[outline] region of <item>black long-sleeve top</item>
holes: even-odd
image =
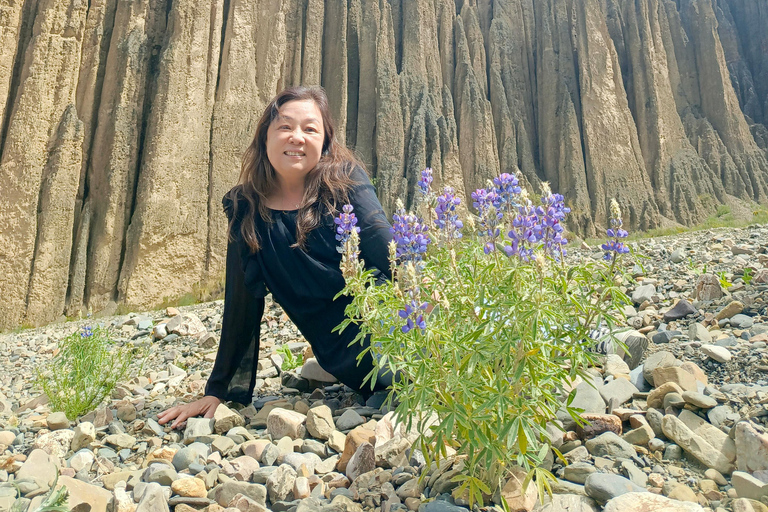
[[[296,241],[296,211],[271,210],[271,222],[265,222],[257,212],[253,217],[262,249],[253,254],[240,235],[239,218],[235,221],[227,250],[225,296],[220,343],[213,369],[206,386],[205,394],[246,404],[251,402],[256,378],[259,348],[260,326],[265,304],[264,298],[269,291],[311,345],[318,362],[324,369],[352,388],[360,389],[373,364],[370,352],[357,365],[357,357],[364,348],[359,342],[348,347],[359,331],[352,324],[342,332],[332,332],[345,318],[344,310],[352,298],[345,296],[333,299],[345,285],[340,269],[341,255],[338,251],[333,215],[328,211],[323,214],[320,225],[307,234],[305,249],[291,247]],[[389,278],[388,245],[391,239],[390,226],[366,172],[359,167],[352,170],[351,177],[357,184],[350,191],[349,197],[360,228],[360,256],[368,268],[375,268]],[[223,206],[230,221],[233,214],[233,201],[238,200],[238,217],[246,212],[246,202],[234,187],[223,199]]]

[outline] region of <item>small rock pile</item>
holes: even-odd
[[[5,369],[0,378],[0,508],[8,511],[20,492],[20,503],[34,511],[56,479],[70,490],[69,506],[81,511],[145,512],[202,510],[213,512],[399,511],[467,512],[467,500],[452,496],[463,462],[452,454],[440,464],[427,465],[414,444],[418,433],[406,430],[377,393],[366,401],[322,370],[296,329],[278,307],[269,301],[262,323],[262,339],[254,403],[240,409],[220,405],[212,419],[190,418],[182,432],[157,424],[157,413],[173,405],[200,397],[215,356],[221,324],[222,301],[182,308],[99,319],[112,332],[117,343],[147,347],[147,358],[135,362],[134,377],[115,388],[109,403],[74,421],[50,409],[31,385],[35,370],[55,355],[57,341],[93,320],[54,325],[0,336],[0,361]],[[624,308],[628,327],[614,334],[629,346],[648,346],[642,356],[611,349],[588,379],[573,381],[573,406],[584,410],[578,423],[563,409],[547,429],[553,447],[561,453],[565,463],[551,452],[544,464],[556,475],[552,495],[540,503],[533,485],[523,492],[524,473],[515,470],[484,510],[498,510],[501,495],[515,511],[701,511],[768,512],[768,302],[768,228],[758,227],[712,230],[635,243],[637,252],[648,256],[641,267],[628,268],[636,281],[625,290],[634,303]],[[285,345],[305,358],[303,366],[289,371],[276,348]],[[597,258],[602,255],[585,247],[569,257]]]

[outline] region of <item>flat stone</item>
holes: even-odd
[[[683,389],[676,382],[666,382],[649,393],[647,403],[649,408],[657,409],[661,409],[664,403],[664,398],[670,393],[679,393],[682,397]]]
[[[266,505],[267,490],[265,486],[260,484],[235,481],[236,480],[230,480],[219,485],[210,493],[217,504],[223,507],[227,507],[232,500],[238,493],[249,497],[258,503]]]
[[[16,473],[16,480],[30,479],[38,482],[47,489],[51,487],[56,479],[57,471],[56,465],[51,461],[48,453],[40,449],[34,449],[27,457],[26,461],[22,464],[20,469]]]
[[[357,477],[374,469],[375,467],[375,451],[373,445],[368,442],[362,442],[359,446],[348,462],[345,472],[346,475],[353,483]]]
[[[712,274],[702,274],[697,278],[694,295],[699,301],[710,301],[718,299],[724,295],[718,277]]]
[[[622,378],[617,378],[600,388],[599,392],[601,396],[606,403],[610,403],[613,399],[620,405],[627,403],[638,390],[628,379]]]
[[[700,348],[701,352],[710,358],[720,363],[725,363],[731,360],[733,356],[730,351],[726,348],[721,346],[715,345],[702,345]]]
[[[654,284],[648,284],[639,286],[634,290],[631,296],[632,302],[638,305],[643,303],[643,302],[652,300],[653,295],[656,293],[656,288]]]
[[[592,498],[599,504],[603,504],[616,497],[627,493],[640,492],[646,491],[632,482],[628,479],[618,475],[607,473],[594,473],[587,477],[585,484],[585,490],[588,496]]]
[[[145,489],[136,509],[136,512],[169,512],[169,508],[167,503],[167,499],[161,485],[157,483],[150,483]]]
[[[704,509],[698,503],[683,502],[677,501],[657,494],[646,492],[630,492],[618,496],[608,501],[605,505],[603,512],[704,512]]]
[[[554,494],[551,496],[545,495],[543,504],[536,510],[539,512],[597,512],[600,510],[595,501],[589,497],[573,494]]]
[[[63,486],[67,488],[69,492],[67,503],[67,507],[71,510],[89,510],[92,512],[106,512],[108,503],[112,498],[112,493],[104,488],[87,483],[67,476],[60,475],[57,484],[57,488]],[[82,508],[89,505],[89,509]]]
[[[582,439],[590,439],[607,432],[613,432],[617,434],[622,434],[622,422],[620,418],[613,414],[583,413],[579,416],[588,423],[584,425],[576,425],[576,433]]]
[[[136,439],[135,437],[125,433],[115,434],[104,437],[104,443],[114,446],[121,449],[126,448],[131,449],[136,443]]]
[[[736,490],[738,497],[752,499],[758,501],[760,501],[763,497],[768,496],[768,483],[762,481],[746,472],[740,471],[735,471],[731,477],[731,483]]]
[[[704,409],[710,409],[715,407],[719,404],[717,402],[714,398],[705,395],[701,393],[690,391],[686,391],[681,395],[685,402],[697,407]]]
[[[703,324],[697,322],[690,325],[689,330],[689,337],[691,341],[701,341],[705,343],[709,343],[712,341],[712,337],[707,329]]]
[[[580,484],[584,484],[588,476],[597,471],[597,469],[592,464],[584,462],[576,462],[565,467],[563,471],[563,479]]]
[[[678,385],[684,391],[697,391],[698,387],[696,379],[691,374],[676,365],[675,367],[655,368],[653,371],[653,380],[655,386],[660,386],[668,382],[672,382]]]
[[[343,451],[337,465],[337,469],[339,472],[346,473],[347,464],[362,443],[366,442],[375,445],[375,432],[362,426],[361,426],[354,429],[347,434]]]
[[[186,441],[195,441],[197,438],[211,436],[214,431],[215,420],[212,418],[207,418],[191,417],[186,420],[186,426],[183,438]]]
[[[206,497],[207,495],[205,484],[201,479],[192,477],[194,478],[180,478],[171,482],[171,489],[175,494],[186,497]]]
[[[744,304],[739,301],[732,301],[718,312],[715,316],[715,320],[719,321],[725,319],[729,319],[734,316],[740,313],[744,310]]]
[[[662,425],[664,433],[668,438],[672,440],[687,453],[692,456],[707,467],[715,469],[723,474],[730,474],[733,470],[733,464],[700,436],[695,433],[689,428],[678,417],[668,414],[663,417]]]

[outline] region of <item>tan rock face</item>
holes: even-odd
[[[326,88],[339,139],[351,146],[368,166],[384,208],[391,213],[398,197],[411,204],[420,170],[433,167],[436,191],[449,184],[464,198],[499,172],[521,172],[522,181],[535,189],[545,180],[567,197],[572,230],[594,237],[606,224],[610,197],[619,199],[630,229],[699,222],[724,202],[768,199],[768,102],[767,11],[750,0],[735,0],[714,10],[711,2],[518,0],[486,2],[352,0],[334,3],[322,0],[182,1],[167,5],[162,1],[5,0],[0,7],[0,320],[0,329],[50,322],[68,314],[116,307],[116,301],[143,308],[191,292],[196,282],[213,289],[222,276],[227,235],[220,197],[238,181],[241,154],[252,138],[261,109],[278,90],[295,84],[318,84]],[[700,301],[722,291],[698,289]]]

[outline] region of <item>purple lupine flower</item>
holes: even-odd
[[[353,212],[354,207],[350,204],[343,205],[342,212],[333,220],[336,225],[336,234],[335,238],[343,244],[349,237],[353,230],[359,234],[360,232],[360,228],[356,226],[357,222],[356,216]]]
[[[538,242],[538,238],[536,234],[536,227],[538,223],[538,218],[536,214],[536,208],[532,205],[525,192],[522,192],[520,199],[520,203],[517,214],[513,219],[511,228],[508,234],[511,244],[504,247],[505,254],[510,257],[515,255],[524,261],[530,261],[533,251],[533,245]]]
[[[81,333],[80,334],[81,338],[87,338],[93,336],[93,334],[91,326],[84,326]]]
[[[445,238],[449,241],[461,238],[463,234],[459,231],[463,228],[463,223],[459,218],[455,208],[461,203],[461,199],[455,196],[455,190],[451,187],[444,187],[444,193],[437,198],[437,205],[435,209],[438,218],[434,221],[437,227],[445,234]]]
[[[477,209],[479,218],[480,228],[478,236],[490,239],[484,244],[484,252],[488,254],[496,249],[496,241],[500,234],[499,223],[503,216],[502,212],[499,210],[498,197],[495,192],[484,189],[478,189],[470,195],[474,201],[473,206]]]
[[[494,188],[493,191],[497,194],[498,202],[497,208],[503,211],[511,213],[514,207],[517,205],[516,198],[522,191],[516,176],[508,173],[504,173],[493,179]]]
[[[396,254],[396,258],[402,262],[413,261],[422,261],[422,255],[427,251],[427,245],[432,242],[427,234],[428,226],[416,215],[407,213],[401,207],[393,216],[393,224],[390,230],[397,245]]]
[[[606,261],[611,261],[616,259],[619,255],[628,253],[629,249],[621,240],[628,236],[628,232],[622,228],[623,224],[621,217],[621,211],[618,202],[612,198],[610,206],[611,215],[610,222],[611,227],[606,231],[609,239],[606,243],[601,246],[605,253],[603,257]]]
[[[421,193],[425,196],[429,195],[432,181],[433,183],[432,169],[428,167],[424,169],[421,173],[421,177],[417,184]]]
[[[562,222],[566,214],[571,212],[569,207],[565,206],[562,194],[553,194],[546,183],[541,198],[542,205],[535,208],[537,222],[533,229],[538,242],[542,242],[544,247],[545,252],[549,253],[553,258],[559,261],[560,257],[565,255],[565,249],[562,247],[568,242],[566,238],[562,236],[564,229]]]
[[[406,320],[406,324],[401,327],[401,331],[405,334],[417,327],[423,332],[426,330],[426,322],[423,313],[429,305],[425,302],[420,304],[415,300],[411,299],[410,303],[406,304],[404,309],[398,311],[398,315],[403,319]]]
[[[358,236],[360,229],[357,225],[357,219],[353,211],[353,207],[350,203],[343,206],[342,211],[334,220],[336,227],[336,233],[335,237],[340,243],[337,249],[340,253],[345,254],[349,260],[356,260],[359,252],[357,245]],[[351,236],[354,232],[355,236]]]

